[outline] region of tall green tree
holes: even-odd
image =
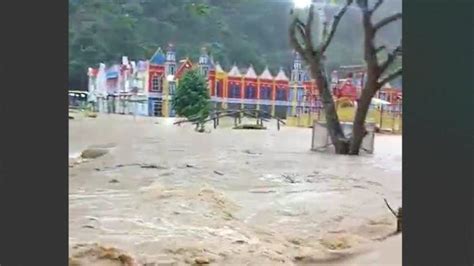
[[[177,88],[176,93],[172,99],[172,107],[175,110],[177,115],[185,117],[191,120],[195,120],[200,126],[202,131],[204,128],[204,121],[208,118],[210,111],[210,99],[207,84],[204,78],[196,69],[186,71],[180,80]]]

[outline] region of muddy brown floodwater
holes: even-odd
[[[401,265],[401,235],[383,240],[396,229],[396,221],[384,204],[384,197],[395,207],[401,206],[401,136],[377,135],[374,156],[338,156],[310,151],[311,129],[282,127],[278,132],[274,123],[267,123],[268,130],[231,130],[232,120],[221,121],[221,126],[215,130],[208,126],[210,133],[196,133],[191,125],[175,126],[171,118],[149,118],[100,114],[98,118],[77,118],[69,122],[70,167],[69,172],[69,229],[70,265],[172,265],[195,264],[242,265]],[[79,161],[77,156],[90,146],[107,151],[105,155],[93,159]]]

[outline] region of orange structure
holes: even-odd
[[[365,66],[361,65],[355,65],[353,66],[343,66],[338,70],[332,72],[331,79],[332,86],[334,95],[336,99],[341,98],[348,98],[353,101],[357,101],[360,96],[361,91],[365,84],[366,77],[366,73]],[[396,88],[387,83],[376,93],[374,97],[388,102],[391,104],[400,104],[402,100],[402,92],[400,88]]]
[[[392,104],[401,104],[402,102],[402,93],[401,89],[393,87],[388,83],[387,83],[377,92],[375,97],[386,101]]]

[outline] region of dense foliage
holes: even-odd
[[[99,62],[110,63],[117,63],[122,55],[126,55],[133,59],[148,59],[158,46],[165,47],[168,42],[175,44],[179,58],[188,56],[193,60],[197,59],[201,47],[206,46],[226,70],[235,62],[242,66],[253,64],[259,73],[267,64],[274,73],[281,66],[288,70],[291,63],[291,50],[288,39],[289,12],[292,7],[292,0],[76,0],[69,0],[69,88],[84,89],[87,83],[86,71],[88,66],[97,66]],[[358,10],[352,10],[347,13],[343,19],[328,52],[328,67],[332,69],[342,64],[362,64],[362,28]],[[388,46],[396,46],[401,36],[401,23],[385,28],[380,35],[381,41]],[[401,0],[389,0],[378,11],[381,16],[401,10]]]
[[[204,121],[209,115],[210,110],[209,95],[206,81],[203,77],[197,70],[193,69],[194,70],[187,70],[179,81],[175,96],[172,99],[172,107],[176,112],[177,115],[193,120]]]

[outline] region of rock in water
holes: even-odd
[[[102,156],[108,153],[109,151],[110,150],[99,148],[88,148],[81,153],[81,158],[86,159],[94,159]]]
[[[199,265],[205,264],[209,264],[210,263],[210,259],[208,258],[202,257],[199,257],[195,258],[195,263]]]
[[[83,244],[81,245],[77,245],[73,247],[74,251],[72,255],[69,259],[69,265],[76,265],[80,266],[84,265],[107,265],[134,266],[139,265],[137,261],[129,255],[120,250],[113,247],[104,247],[97,244]]]

